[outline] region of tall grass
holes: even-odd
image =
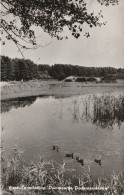
[[[72,115],[73,117],[73,121],[77,123],[80,121],[78,120],[84,121],[82,122],[88,121],[86,122],[91,121],[92,123],[102,127],[103,128],[113,128],[116,123],[120,129],[122,122],[124,122],[124,96],[120,95],[117,96],[104,94],[105,95],[89,95],[87,99],[83,99],[79,101],[77,98],[73,103],[73,107],[74,107]]]
[[[2,191],[4,192],[11,191],[14,195],[18,194],[19,195],[23,194],[24,195],[28,194],[31,195],[44,194],[48,195],[57,194],[57,195],[61,194],[65,195],[66,194],[100,194],[113,195],[115,194],[120,195],[124,193],[123,173],[122,172],[117,175],[118,174],[113,173],[113,174],[109,180],[105,179],[102,179],[98,178],[97,181],[93,178],[92,179],[90,168],[86,169],[82,167],[82,174],[80,177],[76,175],[70,174],[67,173],[72,173],[71,170],[67,169],[64,161],[62,165],[61,165],[56,162],[51,162],[41,158],[40,156],[39,161],[40,162],[34,163],[36,162],[31,162],[27,164],[22,157],[22,155],[23,151],[17,148],[14,148],[12,157],[10,158],[5,157],[3,150],[2,153],[2,157],[1,155],[2,165]],[[88,193],[86,189],[86,191],[74,190],[74,186],[85,187],[85,188],[89,187],[93,188],[94,187],[106,187],[109,189],[102,191],[98,191],[100,190],[94,191],[91,189]],[[24,189],[18,190],[10,189],[9,186],[14,187],[34,187],[38,186],[43,187],[45,187],[45,190],[38,190],[34,189],[30,190],[22,190]],[[66,190],[59,190],[55,189],[55,190],[48,189],[49,186],[58,187],[64,187],[69,188]]]
[[[100,97],[95,96],[94,99],[94,115],[93,122],[98,124],[103,127],[112,127],[116,122],[120,128],[121,124],[124,120],[124,96],[114,97],[116,96],[108,95],[104,95]]]

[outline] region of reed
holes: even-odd
[[[100,188],[107,187],[107,190],[102,191],[96,190],[98,191],[93,191],[91,188],[90,194],[100,194],[111,195],[113,194],[120,195],[124,193],[123,173],[122,172],[118,174],[113,173],[110,179],[109,180],[105,179],[100,179],[99,177],[96,181],[91,175],[91,168],[85,169],[87,168],[82,167],[82,174],[79,176],[72,174],[71,168],[70,170],[66,168],[66,164],[64,161],[62,165],[61,165],[56,162],[48,161],[44,159],[40,156],[39,160],[40,161],[36,163],[31,161],[28,165],[22,157],[22,155],[23,151],[21,149],[15,148],[13,150],[13,155],[9,158],[5,157],[4,151],[2,151],[1,160],[2,158],[1,169],[2,174],[1,183],[2,187],[3,195],[11,193],[19,195],[37,195],[41,194],[48,195],[57,194],[57,195],[61,194],[65,195],[66,194],[72,195],[79,194],[88,194],[87,189],[86,191],[74,190],[74,186],[77,186],[85,188],[89,187],[93,188],[94,187]],[[13,190],[8,187],[31,187],[35,186],[35,187],[39,186],[45,188],[45,190],[38,190],[34,189],[28,190]],[[53,190],[49,189],[49,186],[60,187],[64,187],[69,188],[66,190],[59,190],[55,189]]]
[[[117,123],[120,128],[121,124],[124,120],[124,96],[119,95],[121,96],[116,97],[112,95],[104,95],[99,97],[95,96],[94,99],[94,113],[93,122],[100,125],[101,126],[105,128],[107,127],[112,128],[115,123]]]
[[[117,96],[105,94],[103,95],[90,95],[84,102],[83,98],[81,103],[80,101],[80,110],[79,107],[75,105],[79,105],[78,100],[75,104],[74,102],[74,112],[73,117],[75,120],[75,122],[80,120],[83,122],[87,121],[91,121],[92,123],[102,127],[102,128],[113,129],[114,125],[117,124],[120,129],[122,122],[124,122],[124,96],[120,94],[120,95]]]

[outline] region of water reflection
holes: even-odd
[[[100,95],[102,96],[94,95],[90,95],[86,97],[77,98],[73,101],[71,106],[73,107],[72,115],[72,119],[73,123],[79,123],[81,119],[82,122],[89,122],[91,121],[92,123],[102,127],[102,128],[106,128],[113,129],[114,125],[116,125],[117,124],[120,129],[122,122],[124,122],[124,96],[120,95],[119,94],[116,98],[114,95]]]
[[[91,166],[93,167],[92,171],[95,176],[103,176],[108,175],[113,172],[113,169],[118,172],[123,169],[124,149],[123,150],[124,130],[123,132],[124,124],[124,96],[115,93],[111,94],[103,94],[72,96],[67,98],[55,97],[54,96],[25,98],[12,101],[4,102],[4,106],[7,105],[11,110],[7,113],[2,113],[2,125],[5,129],[2,133],[2,140],[8,153],[14,144],[12,143],[16,143],[25,151],[24,156],[27,162],[31,160],[37,161],[37,154],[44,156],[48,160],[54,160],[59,163],[65,161],[67,162],[67,167],[72,168],[79,172],[82,167],[75,161],[65,158],[65,154],[74,154],[74,158],[79,157],[84,159],[84,166]],[[102,166],[97,165],[94,161],[94,159],[102,159]],[[58,153],[52,150],[52,146],[59,146],[60,150]],[[114,128],[111,132],[108,128]],[[12,108],[20,108],[18,109],[11,109]],[[118,126],[120,127],[118,132]]]
[[[117,97],[111,96],[103,96],[99,97],[99,98],[95,96],[94,99],[94,110],[93,123],[97,123],[95,124],[99,125],[104,128],[113,128],[114,124],[116,124],[117,123],[120,128],[121,125],[123,121],[124,123],[124,97],[122,96]]]
[[[103,128],[113,128],[115,124],[117,124],[119,128],[124,120],[124,96],[120,95],[117,96],[113,95],[87,95],[85,96],[78,96],[74,98],[70,97],[62,98],[64,97],[52,97],[54,98],[58,100],[59,100],[60,108],[59,112],[57,117],[62,120],[66,114],[64,110],[66,99],[70,98],[70,102],[71,103],[67,104],[68,110],[71,110],[71,113],[68,113],[68,114],[72,116],[72,122],[75,123],[79,123],[80,121],[85,122],[90,122],[90,121],[94,124]],[[37,97],[27,97],[25,98],[19,98],[7,101],[2,101],[1,107],[1,111],[3,112],[7,112],[13,108],[17,108],[22,107],[29,106],[35,102],[37,98]],[[42,98],[46,98],[46,96],[41,96],[40,99]],[[68,112],[67,109],[66,112]]]
[[[12,108],[16,108],[16,109],[20,107],[30,106],[30,105],[34,103],[37,97],[25,97],[27,98],[24,97],[22,98],[18,98],[9,100],[5,100],[1,102],[1,112],[7,112],[11,110]]]

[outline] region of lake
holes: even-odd
[[[122,89],[122,92],[101,93],[99,92],[88,94],[65,97],[50,96],[28,97],[2,101],[2,143],[6,152],[11,156],[12,150],[16,145],[24,151],[23,156],[27,162],[34,161],[38,161],[40,154],[44,159],[56,161],[61,164],[66,161],[66,167],[72,170],[74,174],[81,174],[84,168],[90,167],[92,176],[97,177],[106,178],[110,176],[113,172],[118,173],[124,169],[124,94]],[[83,158],[84,162],[84,166],[81,166],[75,159],[77,157]],[[74,153],[74,159],[65,157],[66,153]],[[59,152],[54,151],[52,148],[53,144],[60,147]],[[98,163],[94,162],[94,159],[101,159],[102,164],[100,167]]]

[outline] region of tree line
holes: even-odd
[[[25,81],[36,79],[50,78],[60,80],[62,80],[69,76],[86,77],[108,77],[113,76],[116,78],[120,79],[124,79],[124,69],[120,68],[118,69],[111,67],[87,67],[75,65],[67,64],[55,64],[51,66],[46,64],[40,64],[38,65],[28,59],[27,60],[23,59],[16,59],[18,58],[12,59],[6,56],[1,56],[1,81],[15,81],[13,80],[19,81],[23,79]]]

